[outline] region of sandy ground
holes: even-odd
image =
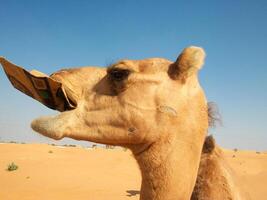
[[[135,200],[139,199],[139,191],[141,180],[140,174],[137,165],[130,152],[119,149],[89,149],[74,147],[60,147],[42,144],[0,144],[0,199],[7,200],[92,200]],[[244,184],[248,193],[250,193],[253,200],[267,200],[267,153],[258,153],[251,151],[238,151],[224,150],[230,164],[234,169]],[[7,171],[6,168],[12,162],[16,163],[19,167],[16,171]]]

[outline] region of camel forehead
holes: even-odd
[[[147,58],[149,59],[137,60],[130,60],[124,59],[126,60],[121,60],[110,66],[116,68],[127,69],[136,72],[150,73],[162,71],[167,71],[170,64],[172,64],[172,62],[166,59],[162,58]]]

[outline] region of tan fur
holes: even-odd
[[[190,47],[185,49],[175,63],[165,59],[155,58],[140,60],[122,60],[110,66],[108,70],[97,67],[87,67],[61,71],[54,73],[51,77],[62,82],[67,89],[68,96],[77,104],[76,108],[51,117],[42,117],[32,121],[32,128],[43,135],[56,139],[68,137],[78,140],[85,140],[104,144],[119,145],[131,149],[140,167],[142,175],[142,180],[140,200],[189,200],[195,184],[203,144],[208,125],[207,101],[198,81],[197,74],[204,62],[205,53],[200,47]],[[128,77],[120,81],[114,81],[110,74],[117,70],[125,70],[130,73]]]
[[[224,157],[223,151],[216,145],[215,141],[212,136],[206,138],[203,148],[200,165],[199,167],[197,181],[192,195],[191,200],[241,200],[250,199],[248,195],[243,191],[241,186],[237,179],[238,179],[234,172],[228,164]]]

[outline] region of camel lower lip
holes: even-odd
[[[53,118],[55,118],[55,116],[44,116],[46,117],[41,117],[34,119],[31,123],[31,128],[35,131],[39,133],[44,136],[57,140],[59,140],[63,138],[62,134],[58,133],[57,133],[52,129],[54,129]]]

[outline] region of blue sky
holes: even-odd
[[[28,69],[36,69],[48,74],[65,67],[93,65],[103,67],[120,58],[139,59],[150,57],[163,57],[174,61],[183,48],[190,45],[202,46],[207,54],[206,63],[200,74],[201,83],[206,92],[208,99],[218,104],[223,120],[223,126],[211,130],[220,145],[229,148],[267,150],[267,66],[266,62],[267,54],[267,1],[229,1],[140,1],[127,0],[107,1],[96,0],[88,1],[49,1],[28,0],[24,1],[0,0],[0,55],[4,56],[13,62]],[[52,111],[12,88],[2,69],[0,69],[0,140],[10,141],[11,140],[29,142],[56,142],[34,133],[30,128],[30,123],[32,119],[42,115],[52,114]],[[71,139],[64,140],[60,143],[73,143]]]

